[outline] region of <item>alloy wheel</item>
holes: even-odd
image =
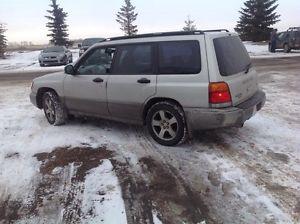
[[[164,110],[159,110],[153,115],[151,124],[154,132],[157,137],[163,140],[168,140],[168,141],[173,139],[176,137],[178,130],[178,122],[176,118],[171,112]]]

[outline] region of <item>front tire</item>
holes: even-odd
[[[43,107],[44,113],[48,121],[51,125],[58,126],[64,124],[66,120],[66,115],[65,110],[57,94],[53,91],[47,91],[49,92],[45,92],[43,96]]]
[[[149,132],[153,139],[157,142],[162,145],[169,146],[174,146],[183,142],[186,140],[187,131],[186,126],[185,118],[183,110],[175,104],[167,101],[163,101],[165,102],[160,102],[153,105],[149,110],[146,117],[146,124]]]

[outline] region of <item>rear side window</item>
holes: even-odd
[[[243,71],[248,67],[251,62],[249,55],[245,47],[239,37],[235,36],[231,36],[227,37],[223,37],[214,39],[214,45],[218,63],[219,70],[221,75],[224,76],[228,76],[233,75],[239,73]]]
[[[153,48],[151,44],[135,44],[133,45],[118,46],[116,61],[114,62],[113,74],[152,74],[153,72],[153,59],[152,55]]]
[[[200,46],[198,41],[173,41],[169,42],[159,42],[159,74],[197,74],[201,71],[201,67]]]

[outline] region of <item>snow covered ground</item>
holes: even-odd
[[[6,58],[7,59],[0,59],[0,72],[18,72],[27,71],[25,72],[34,71],[50,71],[48,72],[54,71],[63,70],[64,66],[62,66],[40,67],[38,60],[38,57],[40,53],[40,51],[21,51],[17,52],[8,52]],[[77,49],[73,49],[75,50],[71,50],[73,55],[73,59],[74,61],[78,59],[79,55],[79,50]]]
[[[42,112],[31,105],[28,98],[30,83],[6,81],[0,82],[0,221],[5,220],[21,223],[105,223],[109,224],[138,223],[269,223],[291,224],[300,222],[300,131],[299,68],[272,70],[272,66],[259,68],[261,84],[267,95],[267,102],[264,108],[241,129],[233,128],[195,133],[194,139],[190,143],[172,148],[160,146],[154,142],[143,128],[101,120],[85,119],[74,119],[64,126],[54,127],[48,124]]]

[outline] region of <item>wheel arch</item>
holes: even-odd
[[[149,99],[146,103],[143,109],[142,120],[143,118],[143,122],[144,126],[146,122],[146,117],[149,109],[155,104],[159,102],[161,102],[165,101],[170,102],[175,104],[183,109],[182,105],[176,100],[171,98],[161,97],[156,97]]]
[[[44,93],[50,91],[51,91],[57,94],[58,95],[56,91],[52,88],[48,87],[42,87],[38,89],[36,97],[37,107],[40,109],[44,108],[43,107],[43,101],[42,103]]]

